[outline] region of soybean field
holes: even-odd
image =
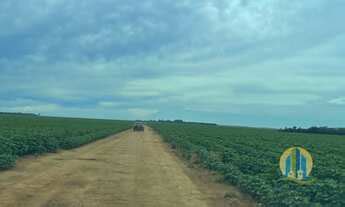
[[[99,120],[95,119],[58,118],[52,117],[43,117],[32,115],[24,115],[0,114],[0,170],[9,168],[14,166],[15,162],[18,157],[26,155],[41,154],[47,152],[54,152],[60,149],[71,149],[91,142],[98,139],[103,138],[109,135],[114,134],[127,129],[131,127],[132,122],[126,121]]]
[[[163,143],[161,137],[146,125],[143,131],[126,130],[74,149],[68,150],[62,150],[55,153],[46,153],[39,156],[27,156],[17,160],[16,167],[0,172],[0,207],[27,206],[51,206],[116,207],[150,207],[154,206],[165,207],[222,207],[226,206],[247,207],[255,206],[255,202],[247,195],[230,186],[218,183],[214,183],[212,179],[208,179],[208,174],[190,168],[176,156],[167,145]],[[129,122],[115,121],[46,118],[40,117],[25,118],[20,120],[12,117],[5,122],[6,130],[12,129],[12,136],[6,140],[6,145],[14,151],[8,153],[19,154],[20,150],[26,149],[25,153],[38,153],[59,148],[68,148],[94,140],[106,134],[125,129],[129,126]],[[224,196],[225,192],[231,192],[234,196],[230,198]],[[56,143],[55,148],[49,147],[48,143]]]
[[[345,206],[345,136],[296,133],[281,132],[273,129],[269,129],[217,126],[196,124],[178,123],[150,122],[149,125],[155,129],[163,138],[167,142],[181,155],[189,161],[218,173],[223,176],[223,182],[239,187],[242,191],[251,195],[260,205],[269,206]],[[293,146],[299,146],[305,148],[312,154],[314,161],[314,165],[310,180],[304,183],[300,183],[283,178],[279,169],[279,159],[284,150]]]

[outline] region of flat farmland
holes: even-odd
[[[122,131],[131,127],[133,122],[125,121],[102,120],[92,119],[61,118],[51,117],[43,117],[32,115],[24,115],[0,114],[0,169],[6,169],[14,166],[17,158],[26,155],[36,155],[49,152],[55,152],[61,149],[71,149]]]
[[[171,147],[175,149],[187,160],[191,162],[196,163],[206,168],[222,175],[224,182],[238,187],[243,191],[248,193],[252,196],[260,203],[267,206],[345,206],[345,136],[293,133],[282,132],[274,129],[267,129],[240,127],[217,126],[201,124],[173,123],[167,123],[153,122],[148,125],[154,128]],[[314,161],[314,167],[311,176],[311,180],[305,183],[296,183],[283,178],[279,169],[279,160],[284,150],[294,146],[302,147],[306,149],[312,154]]]
[[[131,129],[134,122],[106,120],[45,117],[29,115],[11,115],[1,114],[0,119],[0,206],[148,206],[198,206],[213,207],[236,206],[345,206],[345,137],[338,135],[326,135],[282,132],[274,129],[220,126],[206,124],[186,123],[147,122],[144,132],[135,132]],[[294,182],[283,177],[279,169],[279,160],[284,150],[294,146],[303,147],[312,154],[314,163],[311,179],[304,183]]]
[[[2,136],[6,137],[6,133],[11,134],[11,139],[2,137],[2,145],[7,144],[1,150],[2,154],[17,158],[16,164],[6,170],[0,171],[0,207],[22,207],[31,206],[54,207],[58,206],[71,207],[93,207],[104,206],[135,207],[139,206],[148,207],[216,207],[233,206],[248,207],[255,206],[255,202],[247,195],[233,187],[216,182],[212,175],[202,170],[189,168],[187,163],[180,160],[172,149],[162,142],[162,138],[150,128],[145,126],[145,132],[136,132],[127,129],[132,126],[132,122],[98,120],[68,119],[37,117],[8,117],[1,122],[4,123]],[[57,143],[54,148],[48,148],[48,143]],[[12,145],[17,146],[16,150],[10,151]],[[71,143],[73,145],[60,145],[62,144]],[[109,132],[115,135],[108,136]],[[23,135],[31,135],[27,137]]]

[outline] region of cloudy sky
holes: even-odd
[[[131,0],[0,0],[0,111],[33,112],[45,115],[125,119],[178,119],[213,122],[225,124],[270,127],[322,125],[335,126],[345,126],[345,1],[339,0],[148,0],[141,1]]]

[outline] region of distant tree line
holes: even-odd
[[[14,112],[0,112],[0,115],[12,115],[27,116],[40,116],[40,114],[28,113]]]
[[[288,132],[301,133],[308,133],[323,134],[340,135],[345,135],[345,128],[330,128],[326,126],[320,127],[313,126],[313,127],[308,128],[304,128],[293,126],[295,127],[289,128],[280,129],[280,131]]]
[[[152,120],[149,122],[157,122],[172,123],[178,123],[183,124],[183,123],[187,124],[191,124],[206,125],[211,125],[215,126],[218,124],[214,123],[210,123],[198,122],[189,122],[182,120],[178,119],[176,120]]]

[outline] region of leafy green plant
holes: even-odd
[[[9,154],[0,154],[0,170],[2,170],[10,168],[14,166],[15,166],[16,158],[17,157]]]

